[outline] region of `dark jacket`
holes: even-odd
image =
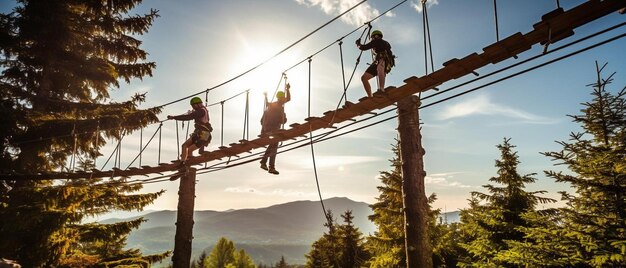
[[[386,41],[381,38],[376,38],[367,43],[360,46],[359,47],[360,50],[365,50],[374,49],[374,53],[376,54],[376,59],[380,59],[384,54],[391,50],[391,45]]]

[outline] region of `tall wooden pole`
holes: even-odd
[[[186,174],[180,178],[178,207],[177,212],[177,216],[174,251],[172,259],[174,268],[189,268],[192,248],[193,228],[194,220],[193,222],[195,191],[196,171],[195,168],[188,168]]]
[[[425,175],[423,157],[425,152],[421,144],[421,135],[419,127],[419,111],[420,101],[417,96],[410,96],[398,101],[398,115],[399,120],[398,129],[400,136],[402,165],[403,185],[402,189],[405,223],[405,241],[407,268],[432,268],[432,249],[430,243],[428,231],[428,202],[425,191],[424,182]]]

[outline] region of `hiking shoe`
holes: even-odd
[[[268,167],[267,167],[266,163],[261,163],[260,168],[264,170],[268,171]]]
[[[279,173],[275,168],[271,168],[267,171],[270,173],[276,175],[280,174]]]

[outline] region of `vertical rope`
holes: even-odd
[[[117,161],[118,159],[117,167],[120,168],[121,168],[121,159],[122,155],[121,154],[122,146],[122,142],[124,135],[123,133],[121,137],[120,136],[118,153]]]
[[[141,128],[140,131],[140,145],[139,149],[140,147],[139,158],[139,166],[141,166],[142,162],[143,143],[143,128]]]
[[[426,22],[426,18],[423,11],[422,15],[423,28],[423,32],[424,52],[425,74],[426,75],[428,75],[428,70],[427,43],[427,37]],[[426,0],[422,0],[422,10],[424,11],[426,8],[426,4],[425,6]]]
[[[221,106],[221,145],[219,146],[223,147],[224,135],[224,101],[222,101],[220,102]]]
[[[249,90],[247,90],[246,93],[246,100],[245,107],[244,122],[242,139],[250,140],[249,139]],[[248,134],[247,136],[245,135]]]
[[[162,129],[163,123],[161,122],[159,126],[159,138],[158,155],[158,160],[157,164],[159,164],[161,163],[160,158],[161,160],[161,152],[162,136]]]
[[[428,44],[430,56],[431,70],[431,72],[434,72],[434,61],[432,49],[432,40],[430,31],[428,14],[427,10],[427,6],[424,6],[424,10],[423,8],[426,23],[426,27],[428,39]]]
[[[177,149],[177,159],[180,160],[180,148],[179,135],[178,124],[178,120],[175,120],[176,124],[176,133]]]
[[[311,151],[313,166],[317,189],[320,201],[324,216],[328,222],[330,228],[332,228],[332,221],[327,213],[323,200],[320,189],[318,175],[316,167],[316,163],[313,142],[312,130],[312,126],[313,125],[309,124],[310,127],[309,136]],[[312,60],[309,56],[308,62],[309,66],[309,70],[308,75],[309,75],[308,84],[308,117],[311,117],[311,62]]]
[[[339,44],[340,55],[341,63],[342,76],[343,88],[343,94],[342,98],[345,98],[344,104],[346,104],[348,100],[347,99],[347,91],[345,75],[344,67],[343,52],[342,47],[343,41],[340,41]],[[341,100],[340,101],[341,103]]]
[[[191,122],[190,121],[187,125],[186,131],[186,135],[185,133],[184,139],[187,140],[189,136],[189,130]]]
[[[557,0],[556,1],[557,8],[561,8],[560,3],[560,2],[561,1]]]
[[[97,124],[97,126],[95,134],[96,134],[95,141],[94,150],[95,148],[95,153],[93,159],[94,168],[96,166],[96,162],[99,150],[98,148],[99,138],[99,131],[100,124],[98,119]]]
[[[494,12],[495,21],[496,39],[498,41],[500,41],[499,36],[498,16],[497,11],[497,0],[493,0]],[[558,3],[558,0],[557,1]]]
[[[72,131],[73,143],[73,149],[72,156],[70,159],[70,166],[71,172],[74,172],[75,170],[75,163],[77,142],[76,133],[76,124],[74,123]]]

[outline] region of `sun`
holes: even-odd
[[[236,58],[229,66],[232,71],[242,73],[253,68],[255,68],[241,78],[251,91],[252,93],[259,94],[265,92],[272,94],[276,89],[284,71],[302,61],[305,57],[301,55],[299,51],[292,49],[288,50],[278,56],[277,54],[285,48],[276,43],[257,43],[253,44],[245,44]],[[296,78],[291,76],[291,72],[286,73],[288,80]],[[282,90],[284,86],[284,81],[282,81],[279,90]],[[297,79],[301,79],[299,74]]]

